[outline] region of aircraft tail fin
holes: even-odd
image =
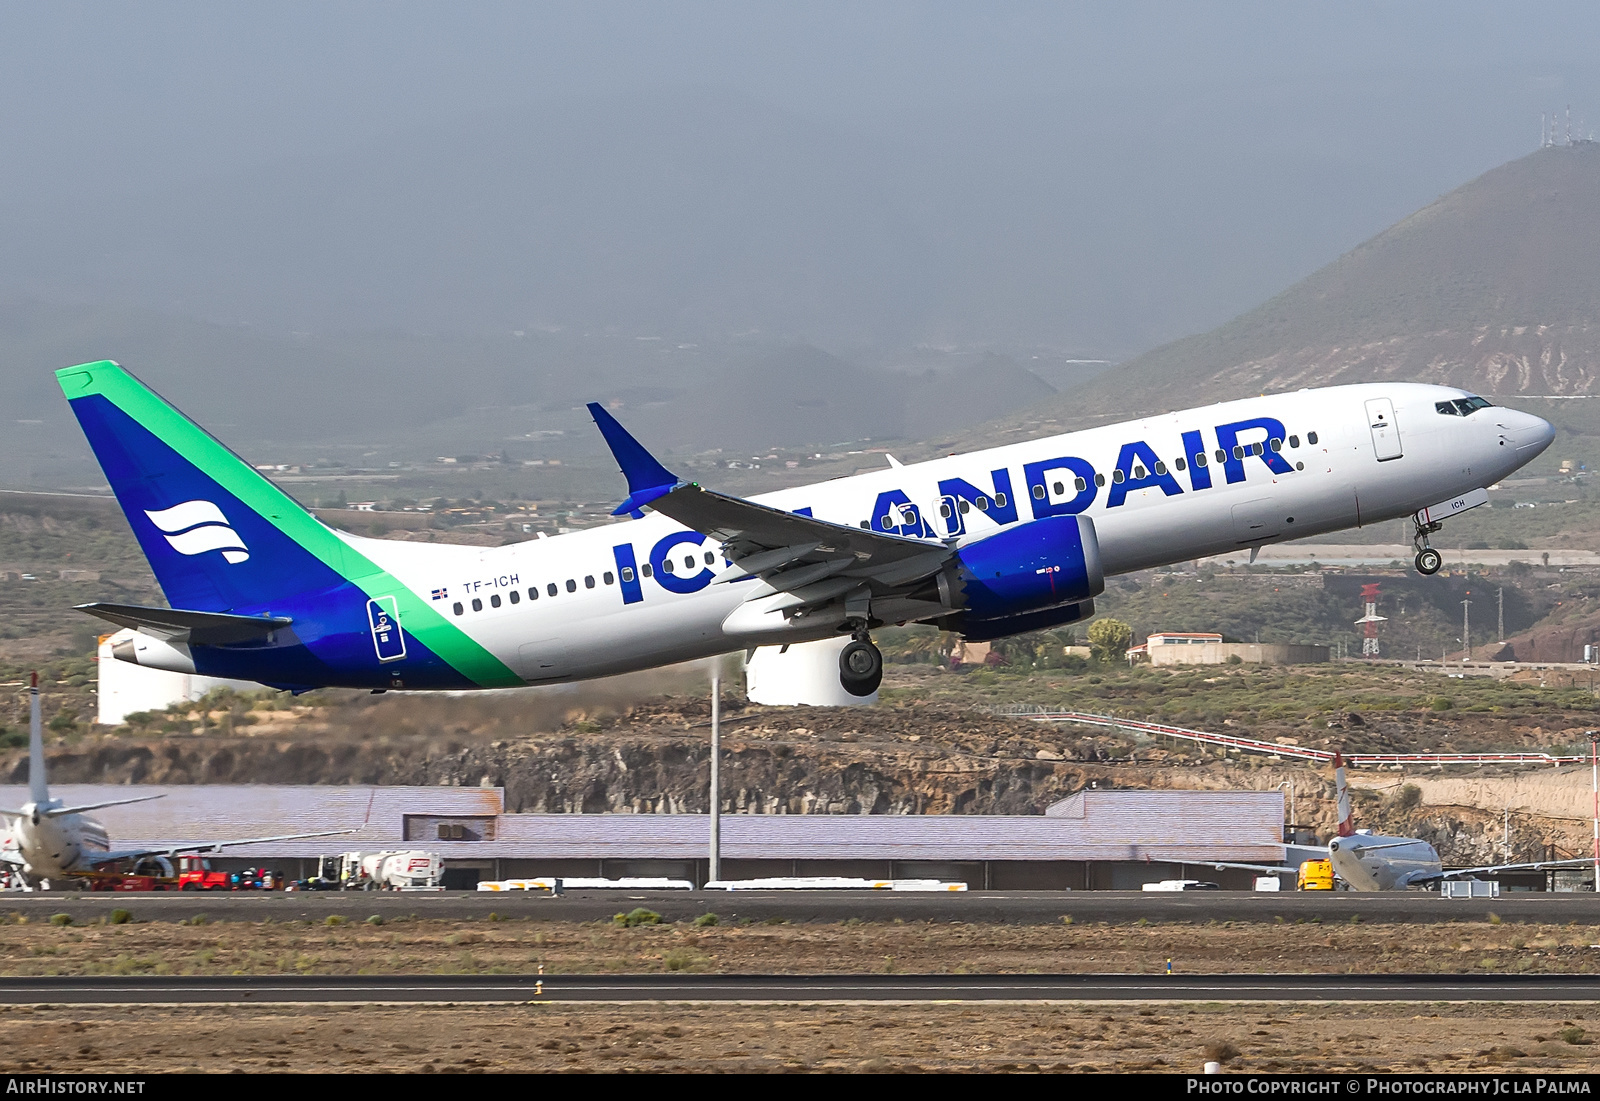
[[[105,361],[65,368],[55,374],[172,608],[219,612],[271,603],[296,593],[324,590],[360,573],[359,554],[284,492],[118,364]]]
[[[1334,757],[1337,810],[1339,818],[1337,830],[1338,836],[1345,837],[1353,836],[1355,832],[1353,824],[1353,809],[1346,776],[1346,768],[1342,758],[1342,754],[1336,751]]]
[[[37,805],[47,802],[49,798],[42,733],[41,705],[38,686],[38,675],[35,671],[31,676],[30,693],[29,772],[30,801]]]

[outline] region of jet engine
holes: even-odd
[[[1093,614],[1092,598],[1104,591],[1104,579],[1093,521],[1084,515],[1046,517],[1002,531],[960,548],[951,565],[938,577],[939,597],[954,613],[940,618],[939,626],[974,639],[989,639],[1073,622]]]

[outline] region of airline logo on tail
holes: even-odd
[[[249,559],[248,548],[217,505],[207,500],[191,500],[164,510],[146,511],[145,515],[161,531],[174,550],[188,557],[219,549],[228,563],[236,565]]]
[[[1337,811],[1339,818],[1337,832],[1339,837],[1349,837],[1354,835],[1353,818],[1353,811],[1342,754],[1336,751],[1334,758],[1337,805]]]

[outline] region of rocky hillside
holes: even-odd
[[[1081,425],[1104,417],[1170,409],[1278,390],[1386,379],[1444,383],[1498,396],[1591,394],[1600,388],[1600,225],[1591,215],[1600,203],[1600,142],[1544,149],[1493,170],[1444,196],[1268,301],[1217,329],[1155,349],[1071,393],[1040,402],[1025,417],[995,424],[1001,435]]]

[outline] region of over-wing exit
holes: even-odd
[[[334,532],[116,363],[105,361],[64,369],[56,375],[172,607],[91,604],[82,610],[136,631],[115,656],[154,668],[249,680],[294,691],[330,686],[382,689],[496,688],[606,676],[749,648],[850,636],[840,656],[840,683],[859,697],[876,690],[883,665],[870,633],[881,625],[927,622],[980,641],[1088,618],[1108,576],[1406,516],[1414,521],[1418,570],[1433,574],[1442,562],[1427,540],[1447,517],[1487,501],[1486,487],[1534,459],[1554,438],[1549,423],[1453,388],[1403,383],[1352,385],[1262,396],[914,464],[742,499],[678,478],[599,404],[589,407],[628,484],[617,524],[495,548],[406,543]]]

